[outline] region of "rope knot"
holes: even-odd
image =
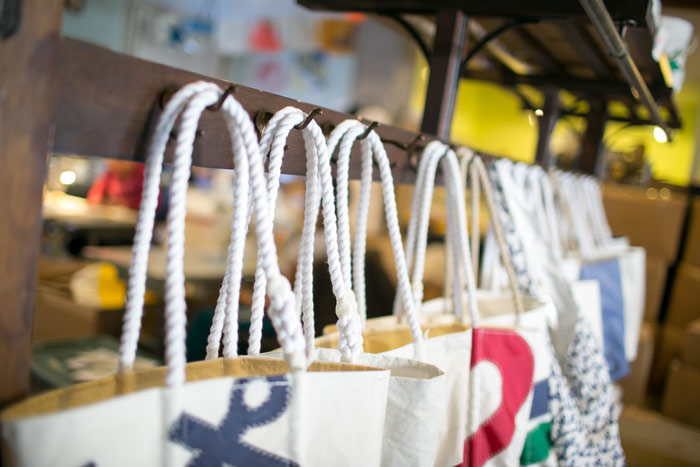
[[[291,286],[289,280],[285,277],[278,273],[275,275],[268,278],[267,283],[267,293],[271,301],[278,297],[284,297],[292,293]]]
[[[346,295],[337,299],[336,310],[336,314],[339,319],[348,318],[352,316],[357,314],[357,302],[353,292],[349,290]]]

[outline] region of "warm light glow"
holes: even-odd
[[[656,141],[660,143],[666,143],[668,140],[666,132],[660,127],[656,126],[653,131],[653,134]]]
[[[69,185],[73,184],[76,180],[76,176],[75,172],[68,170],[61,173],[59,179],[60,183],[64,185]]]
[[[542,117],[544,114],[543,110],[538,108],[534,110],[535,115],[539,117]]]
[[[429,73],[429,68],[430,67],[426,66],[422,68],[421,72],[421,76],[422,80],[426,81],[428,77]]]
[[[528,118],[530,125],[534,127],[536,123],[534,115],[532,113],[528,113]]]

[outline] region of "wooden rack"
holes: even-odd
[[[61,2],[54,0],[8,0],[2,4],[18,7],[20,22],[0,40],[0,161],[4,169],[0,172],[0,183],[5,191],[0,202],[0,264],[3,275],[0,285],[0,358],[4,365],[0,377],[0,406],[24,397],[29,391],[30,345],[42,219],[42,191],[47,169],[47,153],[71,154],[142,161],[150,127],[160,110],[159,97],[164,90],[203,78],[227,87],[230,83],[137,59],[73,40],[60,38]],[[445,140],[449,127],[456,86],[461,74],[459,65],[464,49],[465,13],[454,11],[457,2],[453,2],[453,11],[438,15],[439,27],[431,60],[432,69],[423,129],[428,129],[420,146],[440,136]],[[194,164],[206,167],[232,168],[231,146],[221,116],[207,111],[200,122],[201,133],[195,144]],[[416,141],[417,134],[389,126],[379,126],[376,131],[384,139],[396,183],[414,183],[415,170],[405,146]],[[315,106],[238,85],[234,95],[254,118],[261,112],[274,112],[290,104],[308,112]],[[467,2],[475,8],[495,7],[504,16],[518,15],[522,11],[538,12],[539,1],[492,0],[488,2]],[[298,132],[292,132],[282,171],[289,174],[304,174],[303,141]],[[323,108],[316,120],[322,126],[334,125],[353,116]],[[565,19],[573,15],[571,1],[547,2]],[[325,1],[324,6],[369,5],[376,12],[376,1]],[[398,11],[414,11],[418,1],[392,1]],[[642,22],[647,13],[629,8],[619,12]],[[351,177],[359,177],[360,157],[351,158]],[[630,2],[619,0],[610,4],[641,4],[637,0]]]

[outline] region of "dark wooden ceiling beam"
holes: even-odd
[[[575,50],[579,56],[595,73],[597,77],[609,79],[613,77],[614,73],[605,56],[589,33],[585,26],[579,25],[569,25],[559,24],[558,29],[562,35]]]
[[[561,74],[565,72],[564,67],[554,59],[551,53],[544,44],[543,44],[525,28],[520,28],[510,32],[528,47],[528,54],[530,59],[535,62],[534,64],[539,66],[548,74]]]
[[[577,0],[499,0],[477,1],[451,0],[430,1],[420,0],[298,0],[298,3],[311,9],[338,11],[387,12],[430,14],[442,9],[459,9],[469,17],[505,17],[547,19],[577,19],[586,20],[586,15]],[[614,20],[632,22],[642,25],[647,25],[650,10],[651,0],[606,0],[605,4]]]

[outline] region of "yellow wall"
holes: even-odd
[[[533,162],[537,143],[537,127],[531,124],[527,111],[523,110],[520,99],[511,92],[492,83],[464,80],[460,85],[456,104],[451,136],[452,141],[469,146],[477,150],[526,162]],[[651,164],[654,178],[679,185],[689,184],[695,148],[695,133],[698,103],[700,99],[700,89],[687,82],[682,91],[675,97],[683,124],[682,129],[675,131],[673,141],[662,145],[653,139],[653,126],[632,127],[620,130],[621,123],[609,122],[606,128],[606,144],[615,151],[628,152],[640,144],[645,145],[645,152]],[[582,132],[586,129],[583,119],[569,118],[559,122],[555,128],[552,140],[553,147],[563,147],[575,143],[574,131]],[[413,95],[411,99],[411,111],[421,112],[424,103],[427,73],[425,61],[419,59]],[[534,102],[539,105],[541,97]]]
[[[609,123],[606,128],[606,142],[612,150],[625,152],[641,144],[645,145],[645,153],[651,165],[654,178],[678,185],[684,186],[689,184],[695,148],[695,131],[697,124],[697,110],[700,93],[698,88],[687,82],[675,99],[683,125],[681,129],[674,131],[672,141],[664,144],[656,142],[653,136],[653,126],[640,126],[623,129],[613,135],[623,124],[615,122]]]

